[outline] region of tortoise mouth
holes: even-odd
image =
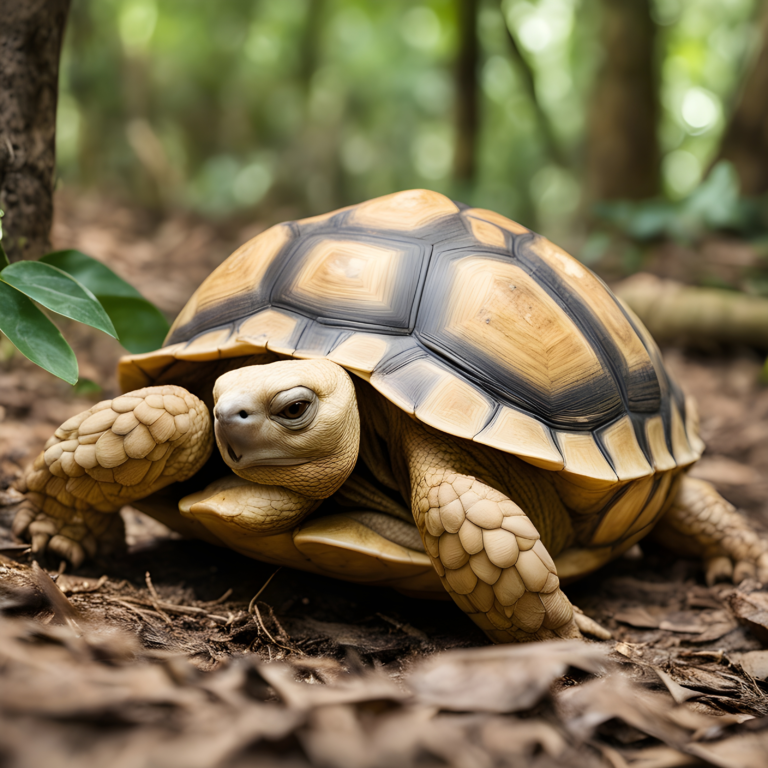
[[[218,420],[214,420],[214,430],[218,441],[223,452],[226,452],[231,461],[237,464],[243,458],[242,454],[238,455],[231,443],[227,438],[226,432]]]
[[[274,456],[266,456],[260,457],[250,458],[244,466],[238,468],[242,470],[259,467],[285,467],[298,466],[311,462],[310,458],[301,458]],[[219,421],[215,419],[214,428],[216,436],[223,458],[228,458],[232,463],[239,466],[246,453],[238,454],[233,445],[227,437],[226,429],[221,425]]]
[[[242,456],[238,456],[230,444],[225,440],[225,446],[228,454],[232,461],[237,463],[241,460]]]

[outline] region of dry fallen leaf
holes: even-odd
[[[743,670],[751,677],[757,680],[764,680],[768,679],[768,651],[753,651],[741,654],[738,660]]]
[[[727,603],[737,619],[749,629],[751,633],[765,645],[768,645],[768,593],[757,591],[747,592],[737,588],[727,596]]]
[[[409,677],[408,682],[418,701],[452,711],[515,712],[529,708],[545,695],[556,678],[561,677],[571,666],[597,675],[607,667],[607,652],[603,647],[578,641],[555,642],[492,646],[478,649],[449,651],[435,656],[421,663]]]

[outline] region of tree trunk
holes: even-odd
[[[70,0],[0,0],[0,207],[5,213],[3,220],[3,245],[11,261],[39,257],[50,249],[50,231],[52,220],[52,198],[55,168],[55,134],[59,57]]]
[[[506,28],[510,54],[518,73],[523,88],[529,99],[537,120],[540,138],[545,147],[551,161],[562,167],[567,167],[568,161],[556,137],[550,119],[537,96],[534,71],[521,50],[514,31],[504,15],[503,3],[500,10],[504,18],[502,22]]]
[[[761,195],[768,191],[768,3],[764,1],[761,26],[762,36],[762,47],[752,70],[748,76],[738,103],[730,119],[721,144],[719,159],[726,159],[732,161],[739,176],[742,193],[749,196]]]
[[[602,0],[603,61],[590,108],[587,144],[587,164],[586,173],[588,194],[591,201],[621,198],[640,199],[652,196],[658,193],[660,155],[657,134],[659,108],[655,50],[656,26],[650,15],[650,0]]]
[[[478,73],[479,59],[479,47],[477,31],[478,0],[457,0],[458,31],[460,36],[458,58],[456,64],[456,134],[454,164],[454,174],[456,181],[462,184],[471,184],[474,178],[476,169],[476,153],[479,125]]]

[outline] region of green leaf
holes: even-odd
[[[0,271],[1,271],[10,264],[9,260],[5,252],[1,242],[0,243]],[[3,234],[2,219],[5,214],[1,208],[0,211],[0,242],[3,238]]]
[[[21,353],[33,362],[58,377],[74,385],[78,378],[78,368],[76,356],[57,328],[29,298],[6,283],[0,281],[0,329]]]
[[[87,378],[82,378],[74,385],[73,392],[77,395],[95,395],[99,394],[103,391],[101,386],[95,382]]]
[[[40,262],[52,265],[65,272],[74,278],[98,297],[103,295],[116,296],[128,296],[142,298],[139,292],[105,265],[97,260],[77,250],[66,250],[47,254],[38,260]]]
[[[139,292],[102,263],[76,250],[68,250],[48,254],[39,260],[67,272],[95,294],[109,316],[117,332],[120,343],[131,353],[140,353],[154,350],[161,346],[169,330],[169,325],[163,314],[150,302],[143,298]]]
[[[5,268],[0,274],[0,279],[12,286],[40,304],[59,314],[103,331],[114,337],[116,332],[111,320],[93,293],[65,272],[49,264],[32,261],[21,261]]]
[[[130,352],[135,354],[152,351],[162,346],[169,329],[169,324],[163,315],[154,305],[142,298],[118,296],[100,296],[101,302],[116,327],[121,344]]]

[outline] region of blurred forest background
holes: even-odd
[[[631,243],[666,236],[689,242],[714,229],[745,235],[762,255],[768,215],[768,49],[768,3],[757,0],[398,0],[371,2],[360,0],[74,0],[68,20],[61,68],[57,131],[58,185],[99,190],[152,207],[192,209],[205,216],[271,221],[317,213],[404,188],[428,186],[465,202],[498,210],[573,248],[586,262],[596,263],[620,238],[627,270],[638,257]]]

